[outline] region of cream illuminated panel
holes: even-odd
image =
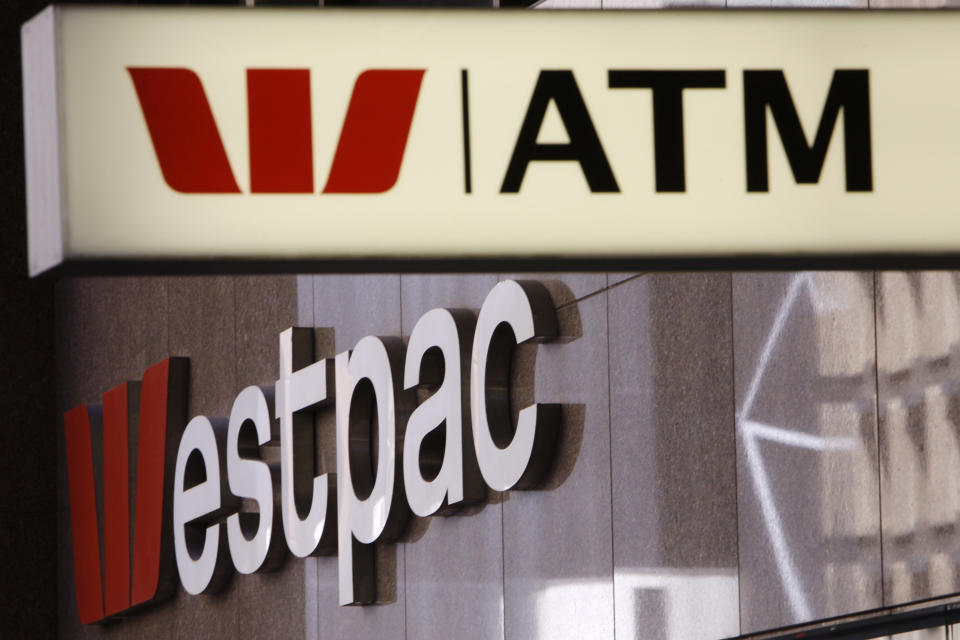
[[[875,12],[498,12],[451,10],[358,11],[354,10],[54,7],[23,25],[23,45],[30,269],[34,275],[68,261],[327,261],[386,259],[636,258],[956,253],[960,248],[960,116],[960,83],[953,64],[960,56],[960,14]]]

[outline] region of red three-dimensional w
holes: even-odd
[[[171,514],[170,493],[165,487],[166,467],[175,461],[178,443],[186,422],[189,360],[185,358],[168,358],[146,369],[141,382],[126,382],[103,394],[103,405],[81,405],[66,412],[64,417],[77,606],[81,622],[89,624],[137,606],[157,601],[172,595],[177,584],[171,536],[165,523]],[[96,435],[102,435],[102,467],[103,563],[101,559],[93,442]],[[136,481],[133,528],[131,530],[131,459],[135,449]],[[132,446],[131,435],[136,439],[136,447]]]

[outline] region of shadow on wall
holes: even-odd
[[[561,405],[561,423],[550,465],[540,483],[532,491],[548,491],[557,489],[566,482],[577,462],[583,437],[585,405],[570,403]],[[513,351],[510,368],[510,411],[515,428],[520,410],[535,403],[535,376],[538,345],[533,343],[518,345]],[[573,292],[563,283],[556,280],[540,282],[548,289],[558,311],[559,336],[550,342],[569,343],[582,337],[583,331]],[[487,505],[501,503],[510,499],[510,492],[500,492],[487,489],[486,499],[474,504],[466,504],[448,514],[424,518],[412,517],[407,531],[402,538],[402,542],[416,542],[425,534],[432,519],[436,517],[461,516],[471,516],[482,512]],[[418,398],[418,402],[423,402],[430,394],[425,394]]]
[[[399,577],[397,570],[397,543],[417,543],[426,534],[434,518],[457,517],[470,517],[481,513],[489,505],[509,501],[511,493],[488,490],[483,500],[425,518],[411,514],[405,532],[395,542],[377,542],[375,563],[377,586],[376,604],[396,604]],[[569,403],[561,405],[561,422],[550,464],[541,481],[532,491],[552,491],[561,487],[569,478],[577,463],[583,438],[586,408],[584,404]],[[510,407],[514,428],[520,410],[540,400],[534,387],[538,345],[533,342],[516,346],[512,352],[510,370]],[[557,308],[559,335],[553,342],[569,343],[582,338],[583,329],[574,295],[563,282],[552,280],[542,282],[548,290]],[[325,444],[336,442],[333,412],[318,412],[315,427],[317,473],[335,470],[336,456],[333,447]],[[441,461],[444,442],[443,431],[447,425],[443,421],[432,434],[440,437],[425,437],[421,443],[420,461],[436,458],[437,452],[425,451],[427,447],[438,448]],[[316,359],[333,356],[334,328],[315,329]],[[417,391],[416,405],[421,404],[437,390],[438,385],[430,385]],[[370,412],[370,440],[376,442],[376,412]],[[371,467],[376,468],[377,453],[375,446],[371,451]],[[403,449],[403,432],[398,432],[398,449]],[[472,427],[466,421],[463,429],[468,430]],[[441,354],[440,371],[444,367]]]

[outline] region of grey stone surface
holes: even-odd
[[[358,340],[368,335],[383,336],[400,336],[400,274],[382,275],[322,275],[314,277],[314,321],[316,327],[333,328],[336,352],[352,349]]]
[[[235,387],[233,305],[233,291],[231,278],[86,278],[63,281],[58,289],[58,349],[61,354],[58,393],[61,411],[83,402],[99,403],[101,394],[124,380],[140,380],[146,367],[170,355],[192,356],[190,415],[200,412],[223,413],[228,410]],[[107,624],[79,627],[73,593],[73,569],[68,507],[60,511],[60,539],[59,568],[61,596],[59,633],[65,637],[171,638],[176,637],[236,637],[236,607],[230,608],[230,591],[214,600],[186,597],[180,592],[170,601]],[[65,473],[65,458],[61,457],[61,475]],[[67,500],[65,483],[60,494]]]
[[[229,583],[220,592],[191,596],[181,590],[175,604],[175,612],[166,616],[165,623],[176,627],[176,638],[213,638],[226,640],[243,637],[238,624],[238,603],[239,597],[238,581],[242,576],[232,575]],[[133,637],[144,637],[139,632]],[[139,616],[130,618],[139,622]]]
[[[604,638],[613,636],[613,597],[610,494],[609,402],[607,368],[606,295],[601,293],[577,304],[566,305],[560,312],[561,332],[573,341],[541,344],[536,356],[535,401],[564,403],[564,423],[551,472],[540,490],[508,492],[503,503],[504,543],[504,633],[507,640],[540,638],[549,639],[592,637]]]
[[[407,638],[429,639],[470,638],[500,640],[504,637],[503,608],[502,504],[496,503],[483,505],[449,517],[434,516],[418,528],[425,529],[416,540],[405,544],[405,570],[407,607],[406,618]]]
[[[742,632],[746,633],[878,607],[882,604],[874,345],[874,323],[872,274],[828,273],[773,273],[733,275],[734,355],[737,405],[740,587]]]
[[[234,577],[224,594],[194,597],[180,591],[174,600],[108,625],[81,628],[76,618],[61,423],[57,428],[60,460],[58,510],[59,633],[65,637],[102,637],[513,638],[614,637],[639,637],[688,638],[728,636],[957,592],[959,489],[954,471],[960,462],[959,278],[953,273],[878,274],[875,330],[872,274],[525,274],[511,277],[544,280],[559,307],[565,340],[518,351],[520,370],[536,359],[535,376],[516,378],[516,399],[565,402],[566,423],[555,466],[543,489],[490,496],[489,503],[460,515],[415,522],[400,543],[379,546],[381,605],[338,607],[336,558],[290,559],[277,573]],[[333,356],[366,335],[407,335],[422,312],[435,307],[477,307],[502,274],[389,275],[67,279],[57,287],[58,413],[82,402],[99,402],[101,393],[170,354],[192,356],[191,413],[227,415],[236,392],[249,384],[272,384],[277,372],[276,334],[294,324],[319,326],[316,357]],[[331,415],[319,420],[321,468],[331,469],[335,455]],[[880,500],[883,514],[883,569],[881,574]]]
[[[261,639],[305,638],[305,582],[306,561],[288,555],[286,562],[274,571],[245,575],[235,574],[238,601],[237,624],[238,638]]]
[[[710,638],[735,636],[740,633],[738,592],[736,450],[733,404],[732,335],[730,274],[647,274],[608,291],[609,307],[614,573],[616,592],[616,629],[618,638],[645,638],[652,629],[662,638]]]
[[[280,332],[298,324],[298,292],[296,276],[246,276],[235,278],[236,314],[235,318],[236,344],[237,392],[248,385],[273,385],[278,375],[278,341]]]
[[[205,277],[190,276],[169,278],[169,347],[171,355],[190,357],[190,377],[189,416],[228,417],[238,386],[235,316],[236,312],[236,290],[234,278],[225,276]],[[173,624],[179,637],[238,638],[238,575],[233,577],[222,592],[191,597],[181,591]]]
[[[324,557],[306,563],[305,571],[316,569],[315,577],[307,575],[308,599],[312,590],[316,593],[315,608],[309,602],[306,610],[316,617],[316,637],[312,628],[307,628],[307,637],[367,639],[389,637],[402,637],[405,626],[404,544],[377,544],[377,596],[386,600],[384,604],[359,607],[339,607],[338,602],[338,573],[336,556]],[[328,357],[353,348],[358,340],[366,335],[401,336],[400,275],[323,275],[314,277],[314,323],[316,327],[333,329],[333,334],[320,330],[316,357]],[[335,462],[334,427],[331,414],[320,417],[318,431],[323,450],[320,454],[327,468],[332,469]]]
[[[58,381],[58,407],[65,410],[84,402],[99,402],[101,393],[126,380],[139,380],[145,368],[167,356],[167,280],[160,278],[112,278],[73,278],[62,281],[57,288],[57,321]]]
[[[250,385],[272,386],[278,375],[278,337],[280,332],[298,324],[298,296],[297,279],[293,276],[246,276],[234,278],[236,308],[235,312],[237,392]],[[238,605],[238,630],[241,638],[303,638],[305,633],[305,561],[288,555],[286,562],[275,571],[236,576]],[[279,460],[279,441],[261,449],[261,456],[268,460]]]
[[[131,613],[122,620],[122,627],[124,631],[124,638],[136,639],[141,638],[179,638],[178,631],[175,621],[179,614],[179,607],[182,600],[193,597],[186,594],[178,587],[178,591],[171,599],[139,612]]]
[[[414,326],[422,314],[434,308],[452,309],[457,308],[479,310],[486,296],[497,283],[497,277],[492,274],[434,274],[430,275],[401,275],[400,294],[402,304],[401,321],[404,337],[408,337]]]
[[[523,273],[499,274],[498,280],[537,280],[546,286],[550,292],[556,306],[560,307],[602,290],[607,287],[607,278],[605,272],[551,273],[538,273],[531,272]]]
[[[296,282],[297,308],[297,316],[296,321],[298,326],[313,326],[314,310],[314,276],[310,275],[296,275]]]
[[[171,278],[168,282],[169,310],[169,351],[171,356],[185,356],[190,358],[190,391],[188,411],[190,417],[198,415],[227,417],[237,390],[237,352],[234,314],[236,310],[234,277],[208,277],[188,276]]]
[[[406,608],[406,633],[408,638],[425,639],[470,638],[502,640],[503,636],[503,592],[502,511],[498,496],[491,496],[495,503],[471,507],[452,517],[437,516],[416,522],[413,533],[417,539],[405,544]],[[434,307],[479,309],[486,295],[497,284],[496,276],[491,274],[471,275],[405,275],[401,277],[402,321],[405,338],[409,335],[420,316]]]
[[[877,355],[879,400],[884,561],[884,604],[890,605],[957,592],[960,588],[957,566],[960,560],[960,478],[957,474],[960,459],[960,303],[956,272],[887,273],[877,275]]]
[[[338,574],[336,557],[319,557],[316,562],[318,571],[317,606],[319,625],[317,637],[321,640],[347,638],[361,640],[385,638],[405,638],[405,602],[403,558],[403,544],[378,545],[376,562],[387,567],[378,566],[378,593],[393,591],[395,600],[388,603],[363,606],[339,607],[338,603],[337,586]]]
[[[643,274],[640,272],[607,272],[607,284],[609,288],[625,282],[628,280],[638,277]]]
[[[58,517],[58,552],[57,556],[58,594],[58,635],[62,637],[103,637],[120,638],[135,637],[124,622],[84,626],[79,623],[74,592],[73,558],[62,417],[66,410],[83,403],[100,404],[102,393],[127,380],[139,380],[146,368],[166,356],[168,343],[167,318],[167,281],[159,278],[111,278],[71,278],[61,281],[56,288],[57,379]],[[173,637],[171,631],[157,637]]]

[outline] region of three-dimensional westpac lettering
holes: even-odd
[[[88,624],[134,607],[153,603],[172,595],[177,580],[171,572],[174,554],[167,529],[171,510],[169,491],[165,490],[165,470],[176,454],[177,443],[186,418],[188,359],[168,358],[147,369],[141,382],[126,382],[105,393],[102,405],[81,405],[67,412],[64,417],[76,589],[79,619]],[[93,451],[95,439],[103,446],[103,540],[104,556],[101,561]],[[129,513],[131,480],[129,462],[133,453],[130,434],[132,425],[137,429],[136,480],[133,523]],[[132,555],[130,550],[131,529],[133,533]]]
[[[537,403],[521,408],[514,424],[509,394],[512,353],[517,344],[554,339],[559,335],[556,311],[544,285],[530,281],[503,281],[491,290],[479,311],[434,309],[423,315],[412,330],[407,348],[399,338],[368,336],[334,358],[314,360],[313,329],[291,328],[279,334],[279,378],[273,387],[249,386],[237,395],[228,418],[197,416],[186,422],[187,359],[172,357],[148,369],[141,384],[127,382],[104,395],[103,407],[81,405],[65,414],[77,598],[81,621],[88,624],[170,596],[175,564],[184,591],[194,595],[218,589],[234,569],[243,574],[276,569],[287,552],[298,557],[337,553],[340,605],[376,602],[374,543],[400,537],[410,516],[454,515],[460,506],[485,499],[487,487],[497,491],[535,488],[548,469],[561,424],[560,405]],[[336,421],[336,471],[315,472],[315,413],[331,411]],[[140,386],[139,439],[132,578],[128,547],[129,425],[137,423],[134,396]],[[104,559],[101,564],[92,451],[97,433],[101,433],[104,456]],[[262,458],[263,448],[280,440],[279,470]],[[416,391],[422,388],[434,392],[418,404]]]

